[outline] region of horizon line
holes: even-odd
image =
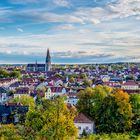
[[[90,65],[94,64],[92,65],[99,64],[112,64],[125,63],[140,63],[140,62],[130,62],[132,61],[128,62],[122,61],[124,62],[103,62],[89,63],[52,63],[52,65],[57,65],[55,64],[62,65],[75,65],[76,64],[81,65],[85,64],[86,65]],[[33,64],[35,63],[0,63],[0,65],[24,65]],[[37,63],[40,64],[45,64],[43,63]]]

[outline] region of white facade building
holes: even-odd
[[[89,134],[95,133],[95,125],[94,121],[89,118],[82,113],[77,114],[79,115],[74,119],[75,126],[77,127],[79,131],[78,136],[80,137],[82,134],[84,130]]]
[[[138,90],[139,89],[139,85],[133,81],[129,81],[127,82],[126,82],[121,85],[121,89],[128,90]]]
[[[62,95],[66,93],[66,89],[63,87],[49,87],[46,92],[45,95],[45,99],[51,99],[53,97]]]

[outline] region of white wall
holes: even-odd
[[[67,99],[66,102],[66,103],[70,103],[72,105],[76,105],[78,101],[78,99],[73,99],[75,98],[71,99]]]
[[[19,98],[23,96],[31,96],[28,94],[14,94],[14,98],[19,97]]]
[[[124,89],[131,89],[132,90],[139,89],[139,88],[136,84],[136,86],[131,85],[127,85],[127,86],[122,85],[121,88]]]
[[[75,125],[78,129],[79,130],[78,135],[79,136],[82,134],[84,129],[86,130],[86,132],[90,133],[94,133],[95,127],[94,121],[93,123],[75,123]]]

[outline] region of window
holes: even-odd
[[[89,129],[87,125],[86,130],[88,130]]]
[[[78,127],[79,130],[81,130],[81,127]]]

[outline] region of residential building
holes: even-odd
[[[80,137],[82,135],[83,131],[85,131],[89,134],[95,133],[95,122],[91,119],[83,114],[84,113],[79,113],[77,117],[74,119],[74,123],[76,127],[77,127],[79,131],[78,136]]]
[[[139,86],[136,82],[132,81],[128,81],[126,82],[121,85],[121,89],[126,90],[138,90],[139,88]]]
[[[17,88],[14,94],[14,98],[19,97],[19,98],[23,96],[30,96],[31,91],[30,90],[28,87],[19,87],[21,88]]]

